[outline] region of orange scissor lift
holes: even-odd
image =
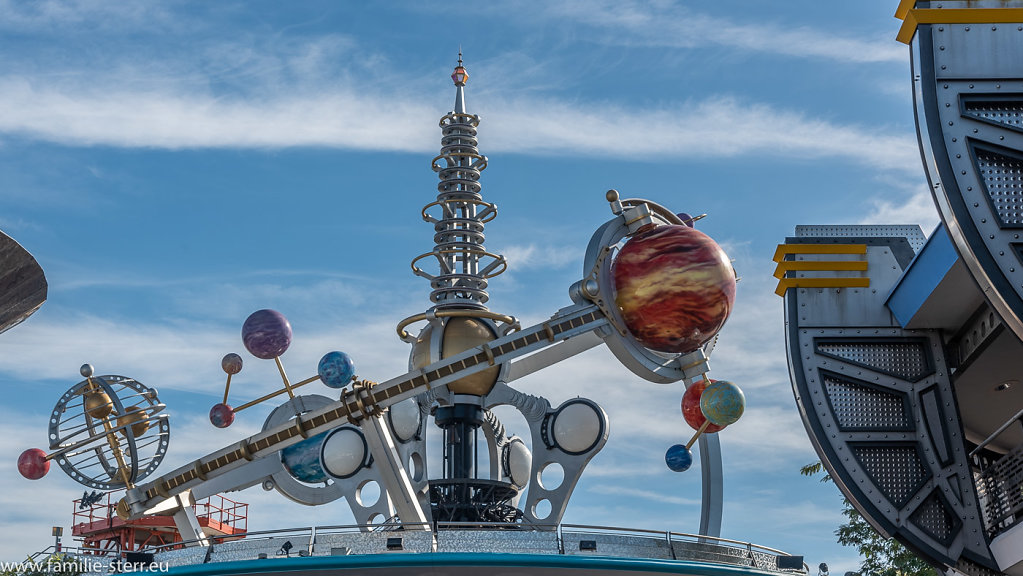
[[[162,546],[183,541],[171,516],[151,515],[132,520],[123,520],[115,513],[116,503],[124,495],[118,491],[106,494],[105,500],[83,507],[81,498],[74,501],[72,536],[82,540],[81,548],[93,550],[96,555],[119,554],[123,552],[140,550],[147,547]],[[218,541],[231,540],[244,537],[247,530],[248,504],[233,501],[218,494],[197,502],[194,506],[195,513],[206,537]]]

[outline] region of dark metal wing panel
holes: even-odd
[[[996,570],[983,526],[940,332],[931,330],[904,330],[891,315],[883,301],[910,262],[905,256],[906,237],[864,238],[823,236],[787,238],[787,262],[789,286],[785,292],[786,342],[793,389],[803,422],[822,461],[844,494],[869,521],[884,534],[895,537],[923,557],[948,566],[961,565],[962,558]],[[866,245],[868,288],[834,287],[850,277],[848,272],[820,272],[824,265],[798,266],[792,262],[821,260],[818,247],[837,242]],[[817,272],[799,273],[800,268]]]
[[[43,271],[31,254],[12,238],[0,231],[0,334],[25,320],[41,306],[47,297],[47,284]]]
[[[1023,336],[1023,162],[1023,24],[921,24],[912,45],[916,120],[924,165],[939,212],[962,259],[990,303],[1018,338]]]

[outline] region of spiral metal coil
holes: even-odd
[[[439,121],[442,133],[440,154],[430,163],[440,179],[437,200],[423,207],[422,218],[435,226],[434,249],[415,258],[411,265],[415,275],[430,279],[432,290],[430,297],[436,310],[455,308],[486,310],[488,279],[502,273],[507,267],[504,257],[487,251],[484,246],[484,224],[497,216],[497,205],[482,201],[480,175],[487,165],[487,158],[479,154],[477,137],[478,116],[459,112],[450,112]],[[439,266],[436,274],[429,273],[419,266],[420,262],[432,256]]]

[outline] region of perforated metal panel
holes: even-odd
[[[910,517],[910,521],[938,541],[947,543],[953,538],[958,522],[957,518],[949,511],[941,498],[936,493],[930,495],[917,509]]]
[[[1018,130],[1023,129],[1023,100],[1011,99],[964,99],[962,107],[964,116]]]
[[[796,225],[795,230],[795,236],[799,238],[813,237],[822,238],[906,238],[914,252],[918,252],[926,242],[926,236],[918,225],[888,224],[860,224],[858,225]]]
[[[933,367],[929,364],[927,355],[922,342],[883,342],[879,343],[822,341],[818,339],[816,346],[819,353],[842,359],[856,365],[899,377],[909,381],[916,382],[933,372]]]
[[[984,184],[989,201],[1002,226],[1018,226],[1023,225],[1023,160],[976,146],[975,151],[977,173]]]
[[[874,483],[894,505],[900,508],[905,506],[930,477],[930,473],[925,467],[919,455],[915,444],[891,445],[880,446],[876,445],[858,446],[850,444],[850,448],[860,464]]]
[[[912,429],[912,423],[907,413],[905,395],[881,390],[861,384],[824,372],[821,376],[834,416],[842,430],[870,429],[894,429],[907,430]]]

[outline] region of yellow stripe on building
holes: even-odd
[[[990,24],[1023,23],[1023,8],[974,8],[952,9],[917,9],[907,8],[914,2],[910,0],[903,0],[896,13],[896,17],[902,19],[903,23],[897,36],[898,41],[906,44],[910,44],[918,26],[922,24]]]
[[[782,244],[777,247],[773,260],[778,264],[773,275],[780,280],[775,293],[783,297],[789,288],[869,288],[869,277],[814,277],[786,278],[786,273],[795,271],[814,272],[864,272],[868,270],[868,262],[864,260],[785,260],[787,256],[800,254],[807,255],[866,255],[866,244]]]

